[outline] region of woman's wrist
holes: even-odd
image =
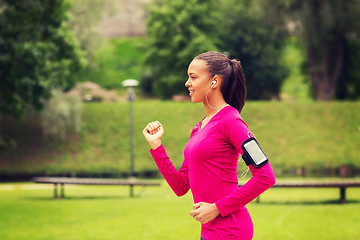
[[[148,144],[150,144],[152,150],[154,150],[158,148],[160,145],[161,147],[162,142],[161,144],[161,140],[157,140],[159,141],[154,141]]]

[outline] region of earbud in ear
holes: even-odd
[[[211,87],[213,87],[217,81],[215,80],[213,80]]]

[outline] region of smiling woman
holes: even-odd
[[[202,224],[201,233],[201,239],[253,239],[253,227],[251,218],[245,206],[275,183],[275,178],[271,167],[266,155],[263,164],[256,165],[254,161],[246,161],[253,176],[244,186],[238,188],[237,167],[239,155],[247,153],[243,144],[250,141],[256,141],[240,114],[245,102],[246,91],[245,84],[245,79],[240,62],[236,60],[230,60],[223,54],[216,52],[206,52],[194,58],[187,69],[189,77],[185,84],[188,89],[192,102],[197,103],[202,102],[205,109],[206,115],[193,129],[189,140],[184,151],[184,161],[179,171],[175,168],[167,155],[161,141],[164,131],[162,124],[158,121],[149,123],[142,131],[151,148],[151,153],[160,171],[169,185],[177,196],[183,196],[191,189],[193,196],[194,204],[190,213],[194,219]],[[262,150],[257,144],[256,152],[246,156],[258,155]]]
[[[216,52],[207,52],[202,54],[201,54],[194,59],[189,66],[189,70],[192,65],[199,61],[203,61],[200,64],[209,75],[210,73],[210,78],[207,78],[213,80],[210,88],[207,92],[207,94],[212,90],[214,90],[214,101],[224,99],[226,103],[236,108],[240,113],[245,103],[246,93],[246,81],[241,64],[238,60],[234,59],[231,60],[223,54]],[[208,99],[208,95],[206,95],[206,100],[207,104],[211,109],[215,110],[215,108],[210,105]],[[220,90],[221,94],[216,91],[217,87]],[[189,79],[185,85],[187,86],[189,82]],[[195,66],[198,70],[200,66]]]

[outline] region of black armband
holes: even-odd
[[[244,141],[242,145],[243,154],[242,157],[247,165],[251,164],[256,167],[258,168],[264,166],[268,161],[268,159],[264,152],[263,152],[256,139],[252,137]]]

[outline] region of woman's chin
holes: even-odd
[[[196,103],[202,102],[197,99],[193,97],[191,97],[191,102]]]

